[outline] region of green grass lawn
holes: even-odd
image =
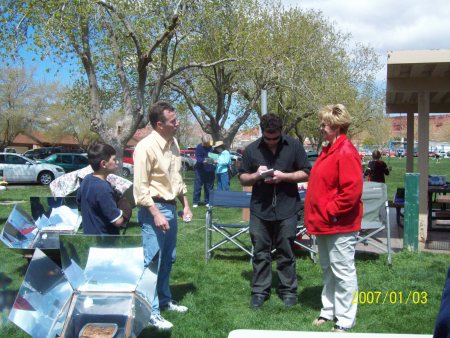
[[[320,297],[322,283],[320,267],[312,262],[306,253],[298,252],[297,267],[299,282],[299,304],[287,310],[274,291],[270,300],[260,309],[255,311],[249,308],[250,294],[250,283],[252,271],[248,256],[230,246],[218,251],[207,265],[204,260],[205,206],[194,209],[193,221],[188,224],[180,222],[177,251],[177,261],[173,268],[171,281],[174,298],[190,308],[187,314],[163,313],[164,317],[173,323],[174,327],[170,333],[161,333],[147,327],[139,337],[227,337],[229,332],[235,329],[258,329],[312,331],[320,330],[329,331],[332,324],[319,328],[313,327],[311,323],[318,315],[321,306]],[[450,260],[448,255],[438,254],[401,252],[394,255],[392,269],[388,269],[386,255],[364,254],[358,252],[356,262],[361,296],[369,296],[365,303],[358,306],[357,324],[353,332],[417,333],[432,334],[439,306],[446,273]],[[0,282],[3,308],[1,313],[3,324],[0,328],[0,337],[28,337],[13,324],[4,322],[9,312],[6,306],[10,306],[22,282],[28,262],[21,256],[0,243],[0,254],[2,258],[0,273]],[[0,201],[28,200],[29,196],[49,196],[48,188],[37,186],[0,191]],[[405,159],[392,159],[387,163],[393,167],[392,174],[388,178],[389,196],[393,196],[396,186],[402,186]],[[430,174],[449,173],[450,160],[446,159],[438,163],[431,162]],[[232,220],[240,220],[242,213],[238,210],[214,214]],[[0,223],[4,224],[13,206],[1,206],[0,211]],[[127,231],[127,235],[140,235],[140,229],[136,221],[135,211],[131,228]],[[191,199],[193,183],[192,171],[185,175]],[[243,189],[234,177],[230,189],[235,190]],[[370,296],[376,297],[371,301]]]
[[[392,158],[383,158],[387,165],[393,167],[390,175],[386,176],[386,183],[388,187],[388,195],[390,199],[392,199],[397,187],[404,187],[404,179],[406,162],[406,158],[398,158],[394,157]],[[436,160],[432,159],[429,160],[429,175],[443,175],[447,176],[447,180],[450,180],[450,158],[445,158],[436,163]],[[417,158],[414,158],[414,168],[417,168]],[[370,160],[366,157],[366,161]]]

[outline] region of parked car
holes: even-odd
[[[63,175],[65,173],[63,168],[56,165],[45,163],[38,163],[30,159],[18,154],[8,153],[0,153],[0,171],[5,181],[9,183],[39,183],[44,185],[48,185],[56,178]]]
[[[125,178],[127,178],[133,175],[134,175],[134,166],[132,164],[126,163],[124,160],[122,170],[122,176]]]
[[[59,153],[57,154],[53,154],[42,160],[37,160],[38,163],[48,163],[52,164],[57,165],[63,168],[66,173],[71,172],[76,170],[81,169],[89,165],[87,156],[82,154],[72,153]]]
[[[4,152],[9,153],[17,153],[16,149],[11,147],[6,147],[4,150]]]
[[[196,162],[195,155],[194,158],[190,157],[190,156],[188,153],[180,152],[180,155],[182,163],[182,169],[185,170],[194,170],[194,169]]]
[[[58,153],[83,153],[87,152],[85,150],[81,148],[71,149],[64,148],[60,146],[56,146],[54,147],[44,147],[33,149],[26,151],[23,155],[28,158],[33,159],[44,159],[53,154]]]
[[[195,150],[193,149],[184,149],[180,150],[181,155],[182,154],[184,154],[188,157],[195,159]]]
[[[134,152],[134,148],[130,148],[132,147],[128,148],[124,148],[123,153],[123,162],[126,163],[133,165],[134,163],[133,156]]]
[[[396,152],[393,150],[387,149],[385,149],[381,151],[383,157],[394,157],[396,156]]]
[[[309,161],[311,165],[315,165],[314,164],[318,157],[319,156],[317,152],[312,150],[308,150],[310,151],[307,151],[307,156]]]

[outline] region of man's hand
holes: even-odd
[[[163,231],[168,231],[170,228],[169,224],[166,218],[162,213],[158,212],[157,214],[153,216],[154,218],[154,222],[156,227]]]
[[[285,178],[287,174],[281,171],[277,170],[275,170],[272,177],[267,177],[264,181],[265,183],[272,184],[277,184],[284,181]]]
[[[169,223],[168,222],[166,218],[160,211],[156,205],[153,205],[149,207],[149,210],[154,219],[155,226],[159,229],[163,231],[166,231],[170,229]]]
[[[193,214],[189,207],[190,206],[185,206],[183,210],[183,214],[182,215],[183,221],[187,223],[191,221],[193,216]]]
[[[269,168],[265,165],[260,165],[262,166],[259,166],[257,170],[257,174],[260,175],[261,173],[261,172],[269,170],[267,169]]]

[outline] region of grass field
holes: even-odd
[[[406,158],[401,158],[394,157],[382,159],[387,163],[387,165],[392,167],[392,170],[389,176],[386,176],[386,183],[388,187],[388,194],[389,198],[392,198],[395,192],[397,187],[404,187],[404,179],[406,162]],[[446,175],[448,180],[450,180],[450,158],[445,158],[437,162],[433,159],[429,159],[429,175]],[[417,158],[414,158],[414,168],[417,168]],[[366,157],[366,162],[370,159]]]
[[[252,269],[247,256],[230,246],[218,252],[207,265],[204,260],[205,207],[194,208],[194,219],[190,224],[179,223],[177,260],[172,272],[172,289],[175,299],[190,308],[187,314],[162,313],[174,326],[173,331],[164,333],[148,328],[138,337],[188,337],[226,337],[233,329],[260,329],[310,331],[320,330],[327,331],[331,329],[331,324],[317,329],[310,324],[318,314],[321,306],[320,295],[322,284],[320,267],[312,262],[307,254],[298,252],[297,271],[299,279],[299,304],[287,310],[274,291],[270,300],[259,310],[251,310],[249,306]],[[432,334],[435,320],[439,307],[446,272],[450,262],[449,255],[438,254],[401,252],[394,255],[392,269],[388,269],[386,255],[358,253],[356,260],[361,302],[358,309],[357,322],[354,332],[415,333]],[[0,301],[2,325],[0,329],[0,337],[22,338],[28,336],[11,323],[5,323],[10,307],[21,284],[27,267],[27,261],[20,255],[0,244],[1,265],[0,274],[1,297]],[[29,196],[47,196],[49,192],[47,187],[33,186],[0,192],[0,201],[28,200]],[[405,160],[394,158],[386,162],[394,168],[388,179],[389,196],[393,195],[395,188],[402,185]],[[437,163],[430,161],[430,174],[445,174],[450,172],[450,158]],[[13,206],[5,205],[0,208],[0,224],[4,224]],[[238,221],[242,215],[238,212],[219,213],[219,217]],[[126,235],[140,235],[140,229],[133,215],[134,222]],[[186,179],[191,198],[193,180],[191,172],[187,172]],[[242,190],[237,179],[233,177],[231,190]]]

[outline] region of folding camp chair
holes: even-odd
[[[316,243],[316,236],[308,234],[304,223],[303,210],[303,206],[300,212],[299,211],[298,220],[296,234],[296,239],[294,240],[294,244],[310,253],[310,256],[314,263],[318,262],[317,261],[317,257],[318,251]]]
[[[387,196],[387,187],[384,183],[372,182],[364,182],[362,198],[364,209],[361,230],[358,236],[357,243],[362,243],[366,245],[370,244],[388,253],[388,263],[390,267],[392,265],[390,227],[388,199]],[[385,229],[386,232],[386,244],[385,244],[375,236]]]
[[[306,192],[306,190],[301,189],[303,190],[299,190],[299,194],[302,204],[300,212],[298,214],[298,219],[296,233],[296,239],[294,240],[294,244],[304,250],[308,251],[313,262],[316,263],[317,261],[317,254],[318,252],[316,242],[316,236],[308,234],[304,222],[304,206],[303,208]]]
[[[396,209],[396,220],[397,226],[402,227],[403,227],[403,224],[402,219],[404,218],[404,214],[402,211],[403,207],[404,209],[405,195],[405,189],[403,188],[397,188],[393,198],[392,203],[389,204],[389,206]]]
[[[215,191],[211,190],[209,197],[209,205],[207,209],[206,216],[205,256],[206,263],[210,259],[214,250],[228,243],[232,243],[250,256],[253,257],[252,249],[250,241],[245,242],[237,237],[247,234],[249,229],[249,225],[247,222],[231,223],[221,223],[216,219],[213,213],[214,209],[219,208],[236,208],[241,209],[250,207],[251,192],[227,191]],[[213,233],[217,233],[220,234],[222,239],[214,243],[213,242]]]

